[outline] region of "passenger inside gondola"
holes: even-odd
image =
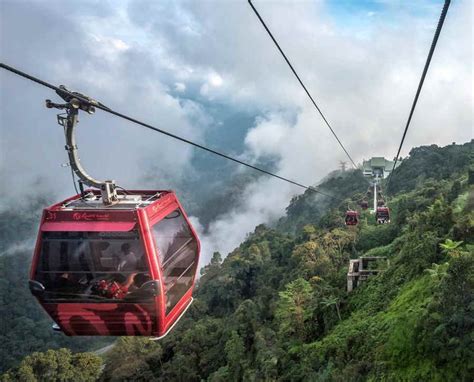
[[[143,280],[150,279],[148,268],[142,259],[143,250],[137,231],[124,232],[44,232],[39,264],[35,279],[45,287],[44,300],[75,300],[124,299],[129,293],[138,289],[144,282]]]
[[[125,243],[121,245],[121,251],[120,260],[118,268],[118,271],[132,271],[137,269],[138,261],[138,256],[132,251],[131,250],[130,245],[129,243]]]

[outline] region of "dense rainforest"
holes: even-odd
[[[4,238],[11,244],[2,248],[4,254],[0,257],[2,314],[1,328],[3,381],[58,381],[69,380],[92,381],[154,380],[159,381],[275,381],[349,381],[368,380],[421,381],[472,381],[474,376],[474,145],[472,141],[463,145],[425,146],[413,149],[397,169],[385,196],[392,213],[391,224],[377,225],[369,211],[361,213],[361,224],[355,227],[344,227],[343,217],[346,208],[364,197],[368,184],[359,170],[331,173],[320,185],[321,190],[345,200],[341,203],[309,191],[292,199],[285,216],[271,226],[259,225],[242,244],[222,260],[222,254],[215,253],[210,263],[202,269],[193,305],[173,331],[159,343],[145,338],[121,337],[105,355],[80,352],[103,346],[102,339],[73,339],[51,334],[45,316],[29,295],[26,284],[29,256],[20,243],[31,239],[32,231],[24,218],[0,215]],[[348,261],[362,256],[384,256],[390,261],[387,268],[349,293],[346,289]],[[26,211],[36,211],[31,205]]]

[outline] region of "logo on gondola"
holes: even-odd
[[[53,212],[49,211],[47,211],[45,218],[45,220],[49,221],[52,220],[56,220],[57,216],[57,214]]]
[[[56,220],[56,212],[46,211],[46,215],[44,219],[45,220]]]
[[[73,217],[73,220],[80,221],[109,221],[110,219],[110,214],[92,213],[88,213],[84,212],[82,213],[74,213],[72,217]]]

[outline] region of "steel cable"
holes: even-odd
[[[181,137],[169,132],[153,126],[121,113],[120,113],[109,108],[100,103],[91,103],[90,99],[85,98],[80,95],[68,91],[63,88],[58,87],[31,75],[3,63],[0,63],[0,67],[8,71],[46,87],[59,92],[65,93],[86,103],[90,104],[96,108],[126,120],[185,143],[193,146],[210,153],[247,167],[251,169],[286,182],[307,190],[318,193],[325,196],[339,201],[340,199],[316,189],[315,187],[307,186],[293,180],[280,176],[269,171],[250,164],[213,149],[209,148],[197,143]]]

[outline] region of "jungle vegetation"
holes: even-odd
[[[18,326],[14,339],[25,358],[20,362],[9,361],[10,370],[3,375],[3,380],[62,381],[70,371],[87,366],[81,381],[120,381],[127,380],[154,381],[379,381],[471,381],[474,377],[474,142],[441,148],[434,145],[414,149],[397,170],[388,194],[388,202],[392,212],[392,223],[377,226],[369,212],[362,213],[361,224],[353,228],[344,227],[343,218],[347,205],[362,198],[368,185],[359,171],[335,172],[320,185],[322,190],[347,200],[336,205],[327,198],[308,192],[291,200],[285,216],[273,226],[259,225],[241,245],[223,259],[221,253],[215,253],[210,263],[202,269],[193,305],[175,329],[161,342],[153,342],[145,338],[120,337],[102,360],[94,354],[45,349],[71,346],[71,342],[65,345],[55,338],[28,349],[28,339],[20,335],[22,329],[42,321],[25,309],[7,323],[2,319],[4,339]],[[373,277],[349,294],[346,290],[346,276],[349,259],[362,256],[385,256],[391,262],[386,270]],[[5,298],[27,285],[20,277],[14,286],[6,282],[0,290],[1,296],[11,309],[15,302]],[[0,260],[2,268],[21,269],[21,262],[5,254]],[[53,367],[64,363],[65,371]]]

